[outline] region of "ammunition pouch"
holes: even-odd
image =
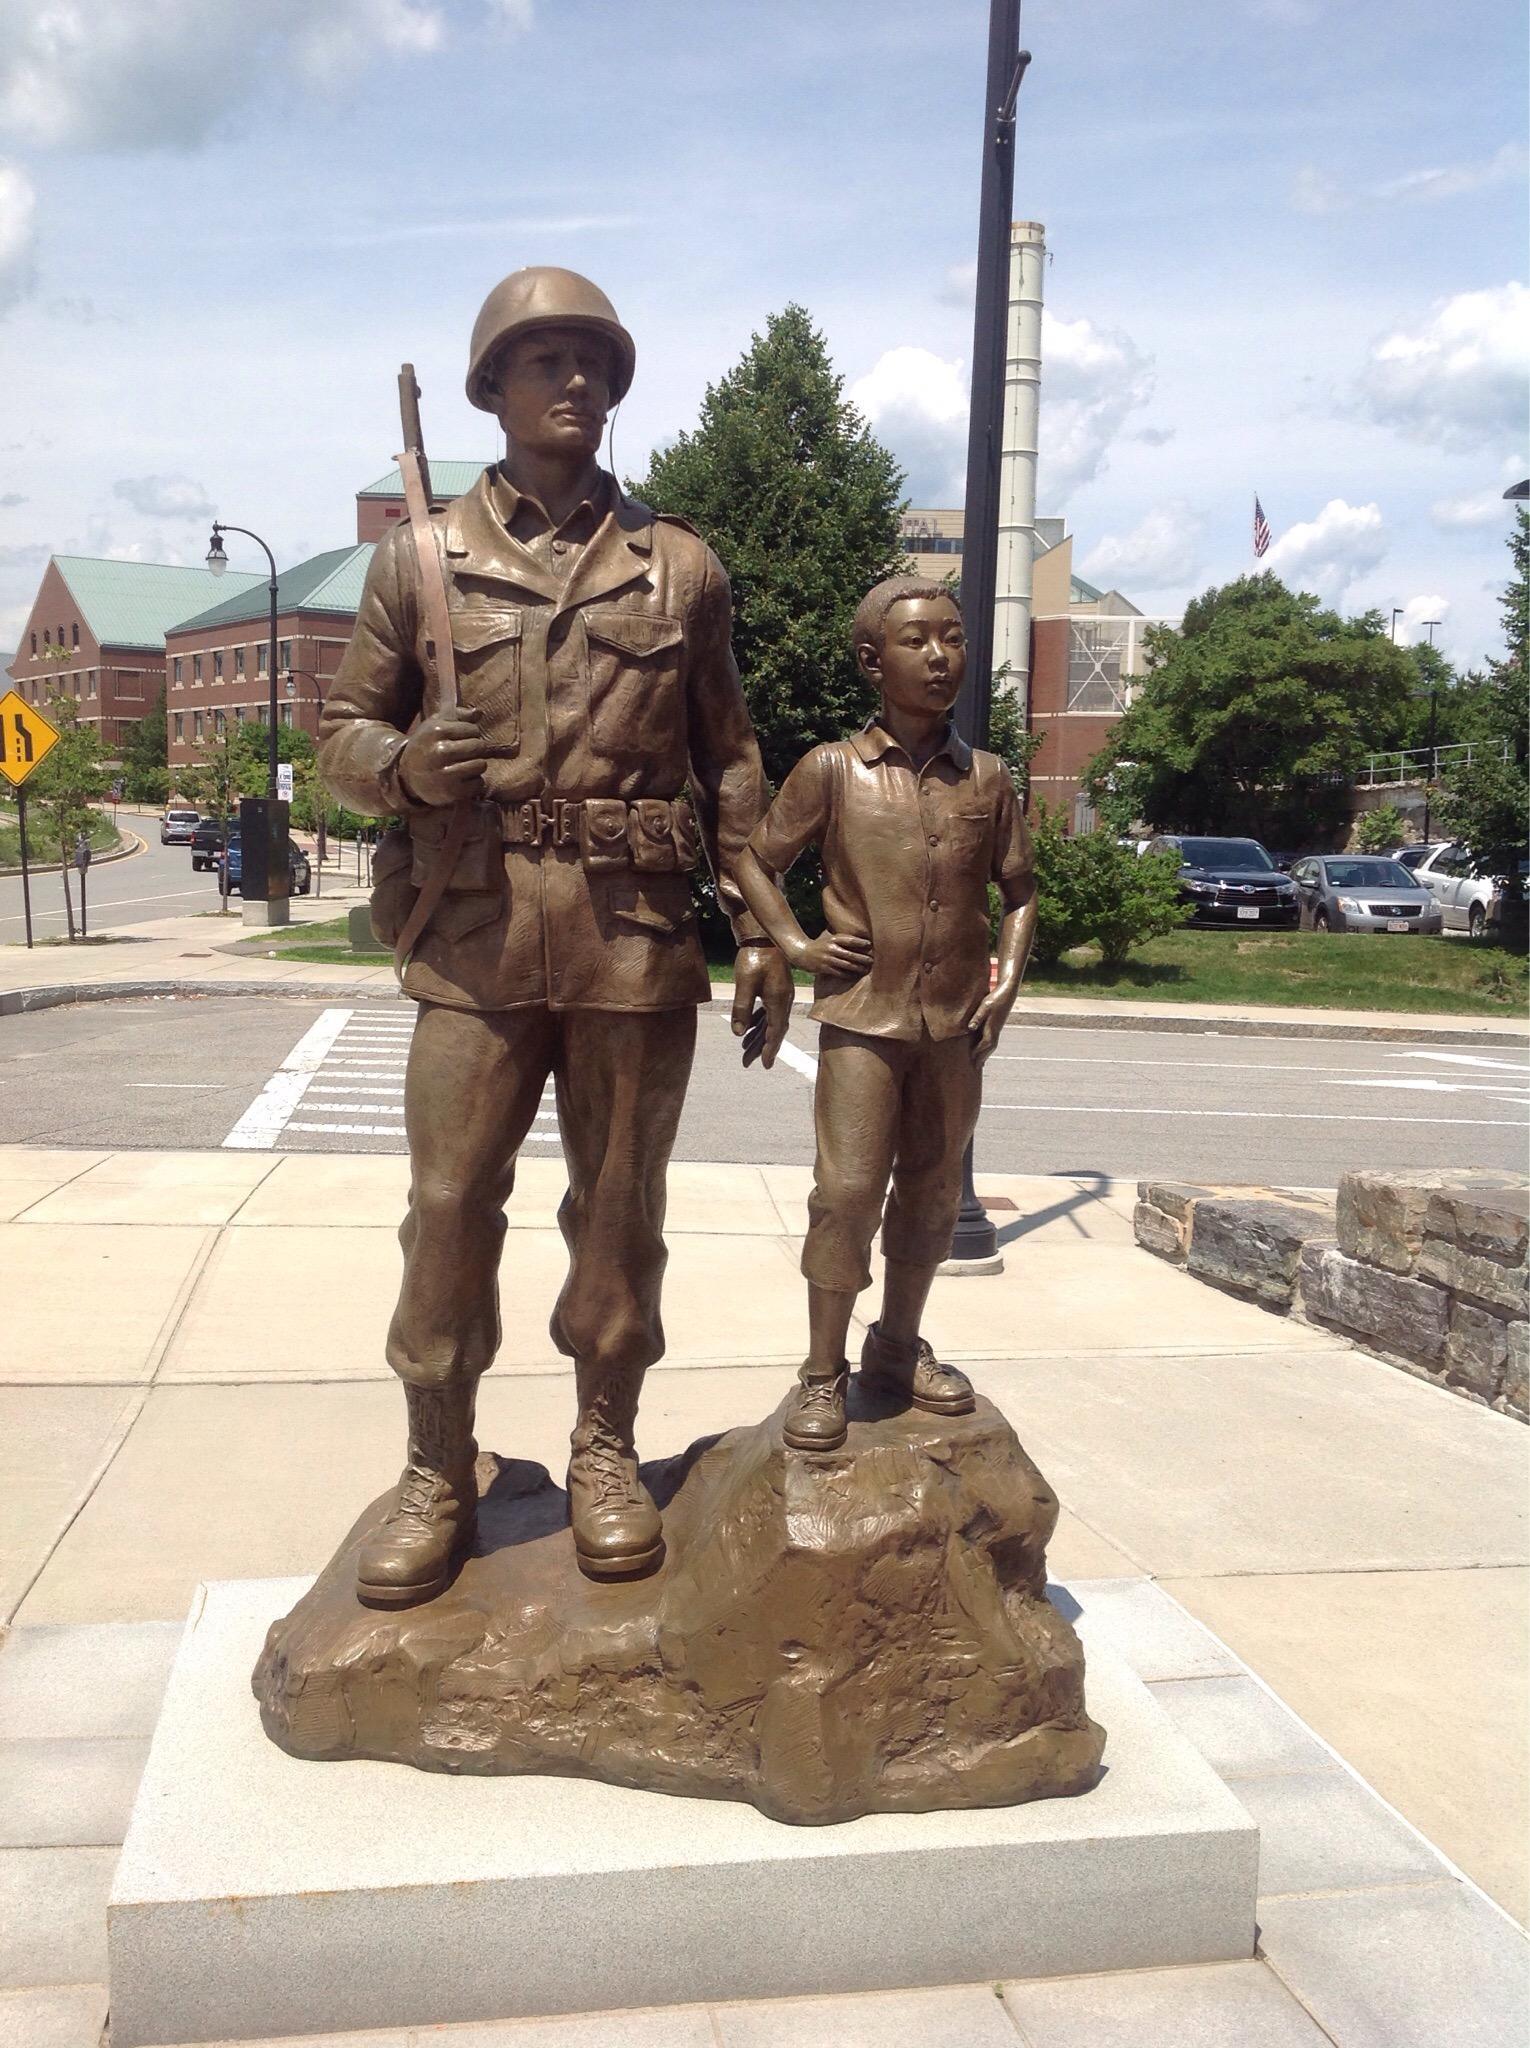
[[[563,799],[541,797],[501,808],[503,844],[512,847],[576,847],[582,864],[591,874],[610,873],[631,868],[650,873],[687,872],[698,864],[699,844],[695,817],[687,799],[642,798],[632,801],[620,798]]]

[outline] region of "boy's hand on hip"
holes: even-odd
[[[859,935],[827,931],[818,938],[808,941],[795,965],[814,974],[828,974],[858,978],[870,972],[873,964],[873,949],[870,939]]]

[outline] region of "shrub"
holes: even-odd
[[[1359,820],[1354,836],[1355,847],[1361,852],[1373,854],[1385,853],[1402,843],[1405,829],[1402,815],[1395,805],[1386,803],[1367,813]]]
[[[1092,941],[1099,946],[1103,964],[1116,967],[1126,960],[1132,947],[1179,929],[1188,914],[1178,891],[1178,862],[1172,854],[1141,856],[1103,830],[1068,837],[1063,833],[1061,813],[1039,804],[1032,828],[1036,848],[1039,892],[1037,937],[1033,955],[1040,964],[1051,964],[1072,947]]]

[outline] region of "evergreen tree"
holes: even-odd
[[[1308,593],[1292,592],[1268,571],[1208,591],[1188,605],[1180,629],[1149,632],[1150,673],[1087,775],[1088,788],[1102,816],[1119,830],[1138,818],[1156,829],[1247,834],[1280,845],[1302,845],[1337,823],[1348,810],[1350,785],[1365,759],[1401,721],[1418,672],[1410,651],[1392,645],[1378,612],[1345,619]]]
[[[813,745],[844,735],[863,721],[875,702],[851,655],[847,636],[855,608],[871,585],[906,565],[899,548],[902,472],[844,395],[821,336],[802,307],[793,303],[769,319],[738,364],[706,392],[698,426],[652,456],[647,473],[629,487],[657,510],[688,518],[718,554],[731,580],[734,605],[733,643],[768,775],[775,786]]]
[[[1523,854],[1530,831],[1530,772],[1526,772],[1530,743],[1530,693],[1527,689],[1527,637],[1530,633],[1530,513],[1520,506],[1509,542],[1513,573],[1500,601],[1506,640],[1506,657],[1490,665],[1482,716],[1484,751],[1468,766],[1452,773],[1438,809],[1448,829],[1487,856],[1499,857],[1507,850]]]

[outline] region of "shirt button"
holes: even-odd
[[[940,907],[938,900],[931,899],[929,903],[928,907],[931,912],[938,912]]]
[[[938,834],[930,834],[928,837],[928,844],[931,846],[938,846],[939,842]]]
[[[554,540],[552,543],[552,553],[557,556],[561,556],[567,552],[567,543],[560,540]]]
[[[926,962],[923,966],[923,972],[928,975],[934,972],[934,962]]]

